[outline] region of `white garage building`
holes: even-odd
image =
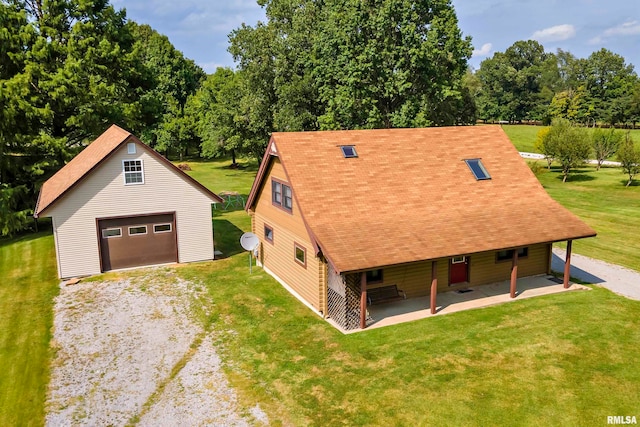
[[[41,188],[34,217],[52,217],[59,278],[64,278],[91,275],[114,269],[178,262],[190,262],[214,259],[214,251],[211,203],[221,203],[222,199],[207,189],[130,133],[116,125],[112,126],[53,176]]]

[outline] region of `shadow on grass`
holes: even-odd
[[[569,173],[566,182],[583,182],[592,181],[596,179],[592,174],[595,170],[587,169],[572,169]],[[552,167],[551,170],[552,173],[556,173],[557,175],[556,179],[563,180],[562,169],[558,167]]]
[[[18,234],[12,237],[0,237],[0,248],[20,242],[26,242],[40,238],[47,235],[52,234],[52,228],[50,223],[46,225],[39,226],[39,232],[31,231],[26,231]]]
[[[638,180],[634,179],[628,186],[629,187],[636,187],[640,186],[640,180]],[[625,179],[620,181],[621,184],[626,187],[628,182],[628,179]]]
[[[240,244],[240,237],[244,232],[231,222],[225,219],[213,217],[213,225],[215,245],[215,249],[224,253],[216,258],[226,258],[245,251]]]

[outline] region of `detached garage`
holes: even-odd
[[[223,202],[220,198],[122,128],[113,125],[45,183],[40,192],[34,217],[52,217],[59,277],[64,278],[89,275],[117,269],[177,262],[189,262],[213,259],[214,255],[211,204]]]

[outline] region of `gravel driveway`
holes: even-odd
[[[194,426],[209,425],[240,426],[269,423],[260,407],[240,408],[236,395],[224,376],[214,343],[214,337],[192,318],[191,305],[195,299],[203,297],[197,285],[178,279],[170,269],[147,270],[140,276],[118,281],[81,283],[69,286],[61,285],[61,291],[55,302],[54,335],[52,343],[55,352],[48,395],[46,425],[51,426],[88,425]]]
[[[581,255],[573,253],[571,255],[571,265],[570,276],[577,278],[586,282],[598,285],[606,288],[616,293],[632,299],[640,300],[640,272]],[[558,248],[553,248],[552,269],[559,272],[564,272],[564,262],[566,255],[565,250]]]

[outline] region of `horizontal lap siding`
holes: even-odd
[[[470,275],[470,285],[481,285],[510,279],[511,271],[511,260],[496,262],[496,252],[487,252],[471,256]],[[546,273],[549,256],[548,248],[549,244],[531,245],[528,250],[528,257],[518,259],[518,277],[523,277]]]
[[[385,268],[383,271],[383,283],[369,285],[368,288],[373,288],[395,284],[397,287],[405,292],[408,298],[424,296],[429,295],[431,283],[431,261],[423,262],[407,264]],[[447,265],[448,259],[438,260],[437,272],[439,287],[439,291],[444,283],[444,288],[448,282],[448,269]]]
[[[136,154],[128,154],[126,144],[54,205],[46,214],[53,217],[56,230],[60,277],[67,277],[96,274],[100,273],[100,257],[96,224],[96,218],[119,216],[129,216],[165,212],[176,212],[176,222],[179,262],[187,262],[213,259],[213,234],[211,216],[211,200],[174,171],[170,169],[138,145]],[[122,160],[143,159],[144,185],[124,185]]]
[[[286,176],[278,159],[275,159],[267,173],[263,188],[259,193],[252,218],[252,228],[261,240],[261,262],[317,310],[325,312],[325,298],[323,294],[324,264],[314,253],[314,249],[294,198],[292,213],[288,213],[271,204],[271,176],[287,183]],[[302,266],[294,259],[294,242],[304,247],[306,251],[306,268]],[[273,229],[274,240],[273,244],[264,239],[264,227],[265,223]]]
[[[368,288],[373,288],[395,284],[406,293],[408,298],[430,295],[431,277],[431,261],[427,261],[383,268],[383,282],[369,285]],[[510,279],[511,271],[511,261],[495,262],[496,252],[487,252],[470,256],[470,282],[462,284],[462,286],[487,284]],[[529,257],[519,259],[518,266],[518,277],[523,277],[546,273],[549,257],[548,244],[542,244],[529,247]],[[445,292],[457,288],[449,286],[449,258],[437,259],[438,292]]]

